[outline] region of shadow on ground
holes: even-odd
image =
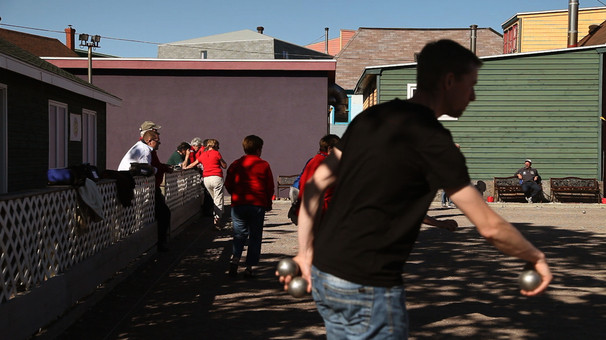
[[[455,233],[424,227],[405,271],[411,329],[411,337],[418,339],[451,339],[455,338],[494,339],[498,338],[515,339],[595,339],[603,337],[606,325],[606,238],[591,232],[566,230],[549,226],[516,224],[517,228],[540,249],[545,252],[555,276],[552,285],[546,294],[531,299],[518,294],[517,279],[524,263],[500,254],[485,242],[473,227],[462,227]]]
[[[475,228],[464,225],[455,233],[424,226],[405,270],[405,276],[412,339],[602,339],[606,326],[606,236],[579,228],[571,229],[546,225],[516,224],[519,230],[546,253],[555,275],[554,281],[547,294],[529,299],[519,295],[516,279],[524,264],[497,252],[480,237]],[[60,339],[324,339],[323,323],[310,297],[298,300],[283,293],[273,274],[278,259],[296,252],[296,227],[286,222],[285,212],[279,208],[269,213],[265,230],[262,259],[257,279],[229,278],[225,273],[231,251],[230,231],[212,231],[210,218],[206,218],[189,227],[171,242],[172,251],[153,255],[72,326],[61,334]],[[463,220],[457,210],[438,210],[436,217]]]

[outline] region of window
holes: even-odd
[[[503,52],[504,54],[517,53],[518,37],[518,24],[516,23],[505,30],[504,35],[504,45]]]
[[[207,50],[200,50],[200,59],[207,59]]]
[[[0,84],[0,194],[8,191],[8,160],[7,156],[8,154],[8,142],[7,137],[8,133],[7,124],[7,86],[3,84]]]
[[[417,84],[416,83],[414,84],[407,84],[407,99],[409,99],[413,97],[415,93],[417,88]]]
[[[67,167],[67,105],[65,104],[52,101],[49,101],[49,168],[58,168]]]
[[[83,109],[82,116],[82,163],[89,163],[92,165],[96,165],[97,155],[97,127],[96,112],[94,111]]]
[[[334,106],[330,106],[330,112],[332,119],[332,124],[348,124],[351,120],[350,114],[351,100],[351,95],[348,95],[348,103],[347,107],[343,108],[346,109],[337,113]]]

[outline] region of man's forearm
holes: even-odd
[[[480,234],[503,253],[534,263],[538,260],[545,258],[544,254],[527,241],[516,228],[492,210],[483,200],[475,188],[468,186],[450,195],[451,198],[457,206],[470,220],[477,228]]]

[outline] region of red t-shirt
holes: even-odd
[[[223,177],[223,172],[220,163],[221,158],[222,160],[222,155],[218,151],[213,149],[208,149],[210,150],[205,151],[198,155],[198,161],[202,164],[203,168],[203,177],[216,176]]]
[[[300,178],[299,193],[298,198],[300,202],[302,200],[305,184],[313,175],[322,162],[325,160],[328,154],[324,152],[318,152],[306,165]],[[332,197],[334,191],[334,187],[329,187],[325,192],[324,196],[324,200],[323,209],[325,211]]]
[[[225,186],[227,190],[231,195],[231,206],[246,205],[250,205],[263,207],[269,209],[272,207],[272,198],[274,191],[274,178],[269,163],[254,155],[244,155],[229,166],[225,181]]]
[[[202,147],[200,147],[197,152],[196,150],[192,148],[190,149],[189,160],[188,164],[190,164],[197,160],[198,156],[204,151]]]

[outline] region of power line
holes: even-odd
[[[128,42],[136,43],[149,44],[157,46],[161,45],[178,47],[183,48],[189,48],[199,50],[211,50],[225,52],[234,52],[263,55],[275,55],[275,52],[268,52],[244,50],[239,49],[211,47],[207,45],[203,46],[194,46],[187,44],[162,43],[131,39],[101,36],[104,39]],[[394,63],[408,62],[402,60],[407,58],[394,59],[380,58],[374,57],[370,58],[342,57],[339,60],[371,60],[379,62]],[[38,31],[62,34],[66,32],[55,30],[38,28],[1,23],[0,26],[4,26],[24,29]],[[299,53],[289,53],[289,56],[306,58],[317,57],[318,55]]]

